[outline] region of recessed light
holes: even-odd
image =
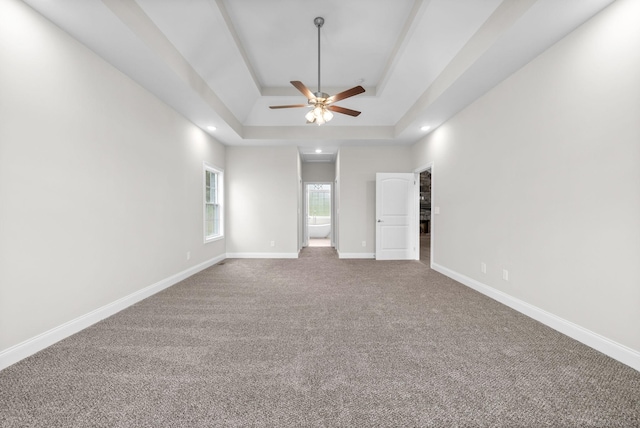
[[[322,153],[322,150],[321,149],[317,149],[316,148],[315,153]]]
[[[420,128],[422,131],[426,131],[430,129],[431,127],[427,125],[423,126]]]
[[[214,126],[207,126],[207,129],[210,131],[215,131],[217,128]]]

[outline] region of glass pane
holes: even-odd
[[[205,202],[211,202],[210,196],[211,186],[211,174],[209,171],[205,171],[206,186],[205,195]]]
[[[209,179],[209,185],[207,188],[207,202],[215,203],[219,202],[217,200],[217,183],[218,175],[215,173],[209,171],[207,172]]]
[[[209,204],[206,205],[205,222],[205,232],[207,237],[213,236],[214,232],[214,206]]]
[[[205,220],[205,229],[206,237],[210,237],[220,235],[220,205],[208,204],[206,205]]]
[[[213,219],[213,234],[215,235],[219,235],[220,233],[220,215],[219,217],[220,207],[216,205],[212,208],[214,208]]]
[[[308,210],[309,216],[331,216],[331,188],[329,184],[316,184],[308,186]]]

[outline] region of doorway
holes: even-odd
[[[305,183],[305,246],[312,247],[333,247],[333,221],[332,187],[332,183]]]
[[[419,254],[418,258],[421,262],[430,266],[431,262],[432,232],[432,165],[430,165],[419,171],[419,226],[418,237],[419,247],[418,245]]]

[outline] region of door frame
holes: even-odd
[[[423,172],[430,171],[431,175],[431,208],[432,206],[430,225],[430,255],[429,266],[433,268],[434,252],[434,246],[435,238],[434,240],[436,226],[434,210],[435,206],[434,202],[435,200],[434,193],[434,162],[430,162],[417,168],[413,171],[418,175],[419,180],[419,174]],[[420,244],[419,246],[420,233],[419,226],[416,230],[417,254],[417,260],[420,260]],[[418,202],[416,210],[416,214],[419,219],[420,209],[420,205]],[[419,198],[420,185],[417,190],[418,193],[417,198]]]
[[[302,225],[303,223],[303,247],[309,247],[308,216],[308,194],[307,190],[309,185],[319,184],[320,185],[330,185],[331,218],[330,222],[331,226],[330,237],[331,247],[335,247],[334,237],[335,235],[335,206],[334,183],[327,181],[311,181],[307,182],[303,182]]]

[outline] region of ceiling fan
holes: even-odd
[[[314,123],[321,125],[329,121],[333,118],[332,112],[340,113],[356,117],[362,112],[333,105],[336,102],[359,94],[366,91],[362,86],[357,86],[332,96],[321,91],[320,66],[320,30],[324,23],[324,18],[320,17],[315,17],[314,24],[318,30],[318,88],[317,92],[313,93],[300,81],[291,81],[290,83],[304,95],[308,98],[307,104],[282,105],[274,106],[270,106],[271,109],[294,108],[307,107],[312,108],[305,116],[307,123]]]

